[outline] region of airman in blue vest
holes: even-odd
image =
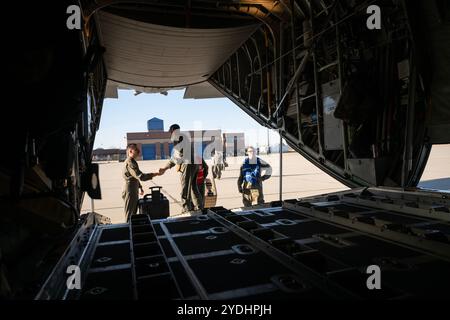
[[[247,149],[247,156],[240,168],[240,174],[238,180],[238,189],[241,194],[242,192],[243,199],[243,203],[245,207],[264,203],[263,187],[262,182],[270,178],[272,173],[272,167],[266,162],[255,155],[255,150],[252,146]]]

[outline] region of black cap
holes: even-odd
[[[180,129],[180,126],[177,124],[172,124],[169,129],[169,132],[172,132],[178,129]]]

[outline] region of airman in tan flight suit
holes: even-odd
[[[171,158],[165,166],[159,169],[159,175],[163,175],[168,170],[176,166],[176,172],[180,172],[181,196],[182,208],[183,206],[182,213],[199,210],[203,208],[202,203],[202,198],[196,180],[199,169],[199,164],[195,164],[192,158],[190,159],[184,159],[189,157],[180,146],[183,136],[178,137],[180,134],[180,125],[175,124],[170,127],[169,131],[172,135],[171,139],[173,140],[174,144],[173,154],[172,154]],[[190,147],[190,142],[185,145]]]
[[[140,188],[140,193],[142,196],[144,192],[140,181],[145,181],[149,180],[158,175],[158,173],[142,173],[135,159],[140,155],[140,151],[136,144],[132,143],[127,146],[127,159],[125,160],[122,175],[125,181],[124,187],[123,188],[122,197],[125,203],[124,209],[125,213],[125,218],[128,222],[132,214],[133,216],[137,211],[139,196],[138,192]]]

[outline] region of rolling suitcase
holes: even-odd
[[[216,206],[217,198],[217,191],[215,183],[215,179],[213,177],[212,181],[211,179],[206,179],[206,191],[204,196],[205,198],[204,204],[204,208],[209,208],[214,207]]]
[[[155,187],[150,187],[151,193],[144,195],[144,197],[138,201],[139,214],[145,214],[149,215],[151,219],[161,219],[169,217],[170,213],[169,202],[166,196],[161,193],[161,186],[153,186]]]

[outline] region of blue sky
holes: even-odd
[[[99,129],[96,136],[94,148],[124,148],[126,144],[126,133],[147,131],[147,120],[156,117],[164,120],[165,131],[173,123],[178,123],[183,130],[200,129],[220,129],[224,132],[245,132],[246,138],[246,145],[267,145],[267,129],[261,126],[227,98],[203,99],[183,99],[184,90],[175,90],[169,91],[167,96],[160,94],[140,94],[134,97],[134,90],[119,90],[119,99],[105,99]],[[279,136],[277,132],[270,130],[270,145],[278,144]]]

